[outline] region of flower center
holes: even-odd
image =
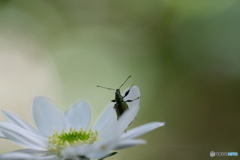
[[[67,132],[64,130],[63,129],[61,133],[56,132],[51,136],[48,137],[49,146],[49,150],[58,152],[60,150],[66,147],[80,145],[87,144],[91,144],[97,140],[98,138],[98,133],[97,131],[93,132],[90,130],[91,131],[86,131],[82,129],[78,130],[73,129],[71,128],[69,132]]]

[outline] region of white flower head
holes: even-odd
[[[115,154],[114,150],[126,148],[146,143],[143,139],[133,139],[135,138],[164,125],[164,123],[157,122],[153,122],[131,129],[126,132],[127,128],[137,115],[139,108],[139,99],[132,102],[128,102],[129,109],[118,119],[115,111],[113,107],[115,103],[111,103],[91,129],[89,126],[91,118],[91,112],[89,104],[84,101],[78,101],[74,104],[64,113],[59,110],[52,101],[45,97],[36,97],[33,101],[32,110],[35,123],[38,129],[34,128],[16,115],[8,111],[3,110],[3,115],[9,122],[0,122],[0,138],[6,138],[28,149],[25,149],[1,155],[0,159],[9,160],[13,160],[17,159],[22,160],[78,160],[103,159],[114,154]],[[128,96],[125,97],[124,100],[132,99],[140,96],[140,92],[138,86],[132,86],[131,90]]]

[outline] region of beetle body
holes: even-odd
[[[99,87],[104,88],[110,90],[115,90],[115,99],[110,102],[115,102],[114,106],[113,108],[115,109],[117,117],[117,119],[123,115],[125,111],[129,109],[127,102],[131,102],[140,98],[138,97],[132,100],[128,100],[124,101],[124,99],[129,93],[131,89],[131,88],[133,85],[125,92],[124,96],[121,95],[120,89],[126,82],[131,76],[129,76],[125,81],[118,89],[108,88],[100,86],[96,86]]]
[[[115,98],[116,99],[112,100],[112,102],[116,102],[114,106],[115,112],[116,110],[117,118],[119,118],[126,110],[130,109],[129,108],[127,104],[124,100],[124,97],[121,95],[120,90],[121,89],[116,89],[115,96]]]

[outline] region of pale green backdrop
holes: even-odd
[[[2,0],[0,6],[0,109],[7,109],[19,115],[33,125],[30,108],[33,97],[40,95],[50,97],[63,111],[78,99],[87,99],[92,106],[94,121],[114,96],[114,92],[95,87],[99,85],[116,88],[131,74],[132,77],[123,88],[124,89],[133,84],[138,85],[141,91],[141,110],[131,127],[154,121],[166,122],[166,125],[141,137],[149,142],[145,145],[121,151],[109,160],[129,159],[134,160],[201,160],[212,159],[209,155],[210,151],[223,152],[240,152],[240,115],[240,40],[240,3],[236,0],[153,0],[147,1],[127,0],[119,1],[101,0],[86,1],[80,0],[41,0],[36,1],[28,0]],[[18,149],[18,146],[6,140],[0,140],[0,154]],[[214,157],[219,159],[231,160],[235,157]],[[5,120],[1,114],[0,119]]]

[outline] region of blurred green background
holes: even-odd
[[[33,97],[40,95],[49,97],[64,110],[78,99],[87,99],[92,106],[94,121],[114,96],[114,92],[95,87],[99,85],[116,88],[131,74],[132,77],[123,88],[127,88],[132,84],[139,85],[141,92],[141,110],[131,127],[154,121],[166,122],[166,126],[153,131],[141,137],[149,142],[144,145],[121,151],[109,160],[131,159],[142,160],[181,160],[192,159],[196,160],[211,159],[209,155],[210,151],[223,152],[240,152],[240,104],[240,2],[236,0],[159,0],[141,1],[133,0],[127,1],[91,0],[93,1],[73,0],[66,1],[62,0],[35,1],[29,0],[16,1],[12,0],[1,0],[0,5],[0,108],[13,111],[33,125],[30,108]],[[0,140],[0,154],[20,148],[8,140]],[[237,157],[214,157],[218,159],[232,160]],[[0,120],[5,120],[1,114]]]

